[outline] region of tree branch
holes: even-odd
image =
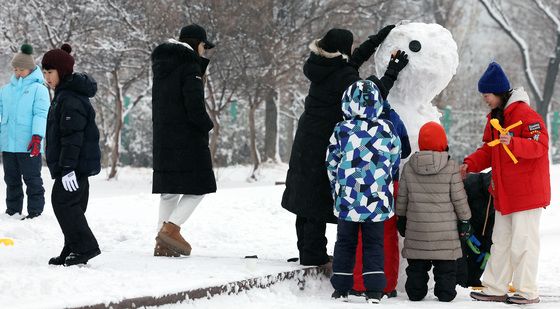
[[[499,13],[501,9],[500,7],[492,7],[488,0],[479,0],[486,10],[492,19],[494,19],[502,29],[514,42],[518,47],[523,56],[524,68],[524,73],[528,82],[533,95],[537,98],[537,102],[542,102],[543,98],[542,94],[538,86],[532,71],[532,68],[530,59],[529,46],[521,36],[511,27],[506,19],[504,19],[504,15],[498,16],[496,9]]]

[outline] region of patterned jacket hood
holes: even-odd
[[[383,101],[378,88],[371,80],[362,80],[351,85],[344,93],[342,99],[342,109],[344,116],[344,118],[348,120],[354,118],[373,120],[377,120],[383,112]]]
[[[375,84],[368,80],[360,80],[351,85],[344,93],[342,103],[346,118],[351,118],[338,123],[335,128],[327,152],[327,168],[333,194],[335,200],[334,213],[341,220],[356,222],[380,222],[386,220],[394,215],[393,209],[394,203],[392,182],[395,176],[400,159],[401,147],[401,142],[390,121],[376,118],[382,113],[383,103]]]

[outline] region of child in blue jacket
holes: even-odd
[[[386,282],[384,273],[383,234],[383,222],[394,215],[394,203],[392,182],[399,165],[401,149],[401,142],[390,121],[379,119],[383,109],[383,101],[378,88],[371,80],[360,80],[351,85],[345,92],[342,99],[342,107],[345,120],[336,125],[327,152],[327,167],[335,202],[334,213],[338,218],[337,239],[334,251],[332,284],[335,290],[332,297],[346,299],[353,284],[353,270],[359,229],[362,229],[363,255],[363,274],[366,291],[366,298],[369,302],[376,303],[381,299]]]
[[[41,156],[42,150],[41,143],[45,134],[47,117],[50,101],[48,90],[44,84],[44,80],[41,70],[35,63],[32,54],[33,50],[32,46],[25,44],[21,46],[21,52],[14,56],[11,63],[14,73],[9,83],[0,89],[0,116],[1,120],[0,135],[0,148],[2,152],[4,179],[6,183],[6,213],[11,216],[22,213],[24,196],[22,186],[22,177],[26,185],[28,215],[24,218],[30,219],[41,215],[45,205],[43,182],[41,176],[41,169],[42,163]]]

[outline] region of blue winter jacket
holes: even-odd
[[[377,87],[373,82],[366,80],[356,82],[347,89],[342,98],[342,107],[345,120],[337,124],[330,139],[330,144],[327,151],[327,165],[328,173],[335,200],[334,214],[341,220],[356,222],[379,222],[387,220],[394,215],[393,178],[400,161],[401,143],[390,121],[379,119],[383,109],[383,103]]]
[[[24,153],[28,152],[27,149],[33,135],[45,136],[47,116],[50,104],[50,99],[48,90],[44,84],[44,79],[40,68],[37,66],[29,75],[24,78],[17,78],[13,75],[9,83],[0,89],[0,116],[1,120],[0,135],[0,150],[3,152]]]
[[[407,131],[405,125],[396,111],[392,109],[388,101],[386,99],[383,103],[383,111],[379,119],[389,120],[393,125],[394,130],[399,137],[401,142],[401,154],[400,159],[406,159],[411,153],[411,148]],[[398,182],[399,178],[399,166],[398,163],[395,167],[395,171],[393,180]]]

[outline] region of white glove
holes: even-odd
[[[78,184],[76,176],[74,171],[72,171],[62,177],[62,183],[65,190],[71,192],[77,191],[79,187]]]

